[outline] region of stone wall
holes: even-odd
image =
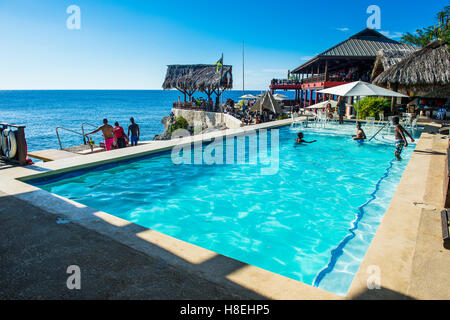
[[[176,118],[180,116],[186,119],[189,125],[195,127],[209,128],[226,129],[224,128],[232,129],[241,127],[241,121],[231,115],[220,113],[200,111],[179,109],[174,108],[172,111]]]

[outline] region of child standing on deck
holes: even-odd
[[[407,140],[405,136],[405,134],[410,138],[411,142],[415,141],[412,137],[399,123],[399,116],[398,118],[397,116],[392,118],[392,123],[395,127],[395,135],[396,145],[395,156],[397,160],[401,160],[401,156],[400,156],[404,146],[407,147],[408,145]]]

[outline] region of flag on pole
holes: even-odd
[[[223,66],[223,53],[221,57],[215,64],[217,66],[216,71],[217,72],[219,72],[219,67],[222,68]]]

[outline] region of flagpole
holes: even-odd
[[[221,58],[222,62],[221,71],[221,80],[222,82],[223,74],[223,67],[224,65],[223,54],[222,52],[222,56]],[[224,88],[221,95],[221,102],[223,105],[223,98]]]
[[[245,81],[244,64],[244,41],[243,39],[242,46],[242,68],[243,84],[243,95],[245,95]]]

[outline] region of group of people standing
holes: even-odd
[[[103,125],[99,127],[95,130],[89,133],[85,134],[85,136],[91,135],[100,131],[103,133],[105,149],[108,151],[112,149],[116,149],[125,148],[129,142],[132,146],[136,146],[139,140],[140,136],[140,128],[135,122],[134,118],[132,116],[130,119],[131,124],[128,127],[128,132],[126,135],[124,130],[116,120],[114,127],[109,124],[107,118],[103,119]]]

